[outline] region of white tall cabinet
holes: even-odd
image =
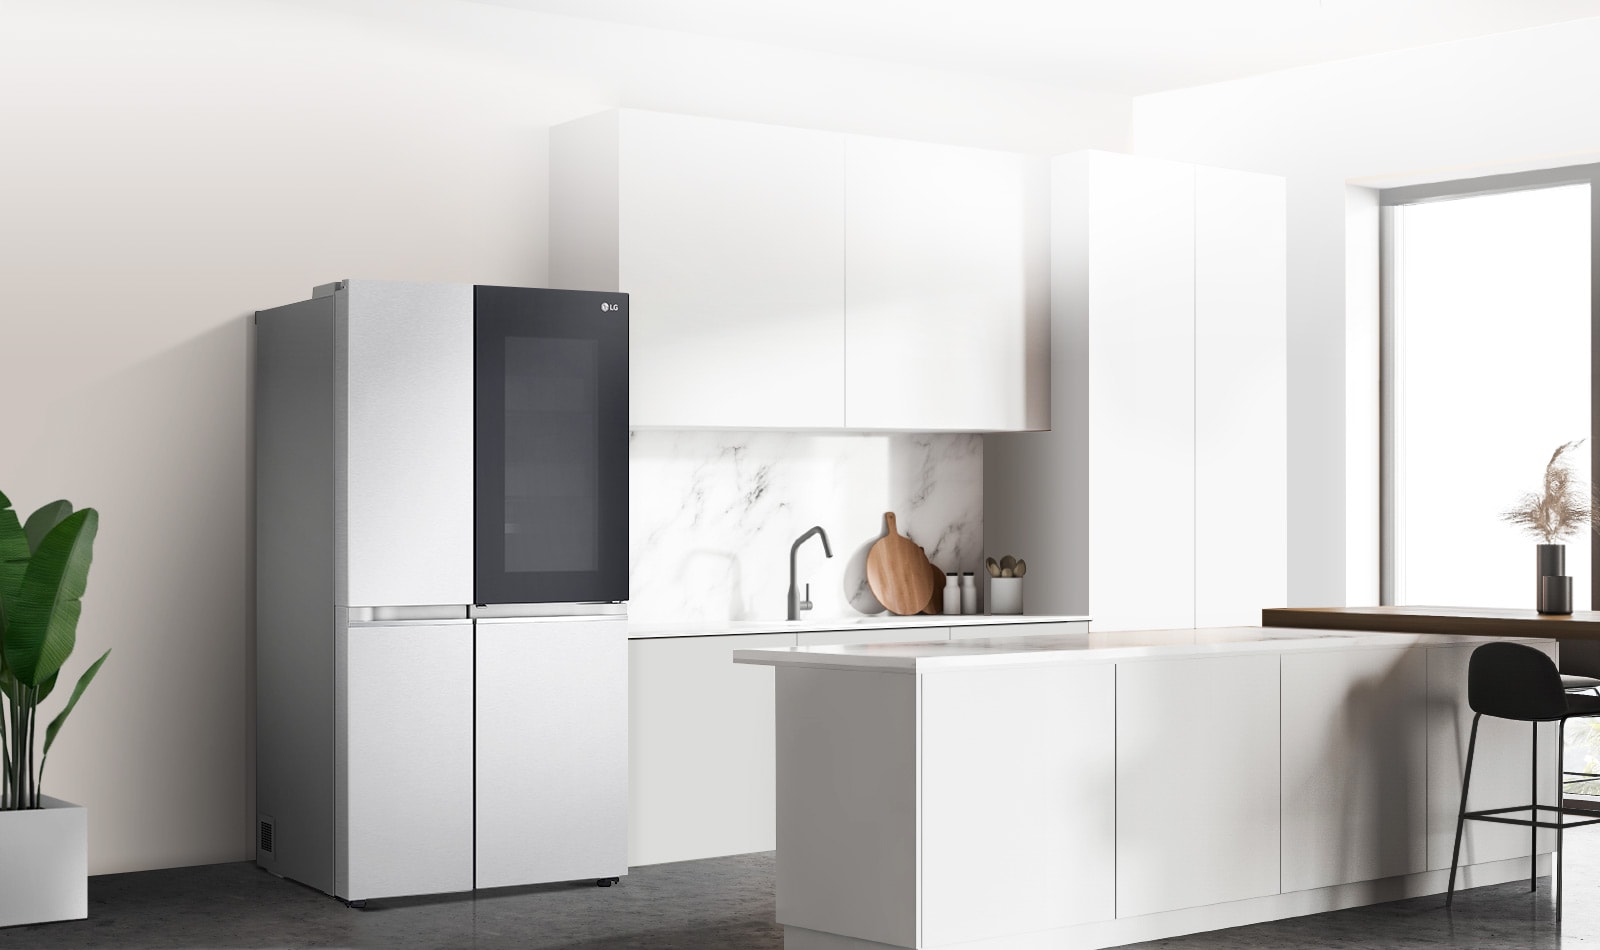
[[[1287,557],[1286,196],[1282,178],[1214,168],[1194,168],[1194,485],[1195,513],[1194,626],[1259,625],[1261,608],[1287,603]]]
[[[995,435],[985,444],[985,535],[989,549],[1011,551],[1029,560],[1029,610],[1093,613],[1096,631],[1259,623],[1259,609],[1285,602],[1286,504],[1285,208],[1283,179],[1102,152],[1083,152],[1057,158],[1052,164],[1050,433]]]
[[[630,296],[630,423],[639,427],[1003,431],[1047,426],[1047,175],[1042,160],[1014,153],[625,109],[568,122],[551,131],[551,281],[562,288],[626,291]]]

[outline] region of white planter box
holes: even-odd
[[[0,926],[87,918],[87,808],[47,796],[41,796],[42,809],[22,811],[0,811],[0,854],[7,858],[0,862]]]

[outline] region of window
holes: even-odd
[[[1458,184],[1385,192],[1385,499],[1384,602],[1397,604],[1533,608],[1536,538],[1500,518],[1523,494],[1540,490],[1545,464],[1559,444],[1591,437],[1591,166]],[[1566,573],[1573,577],[1575,607],[1591,607],[1591,535],[1586,530],[1566,540]],[[1592,440],[1569,454],[1583,486],[1589,486]]]

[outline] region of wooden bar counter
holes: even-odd
[[[1600,677],[1600,611],[1575,611],[1569,615],[1541,614],[1532,609],[1411,606],[1368,606],[1323,608],[1268,608],[1262,610],[1262,626],[1382,632],[1500,637],[1534,637],[1558,640],[1559,665],[1563,673]]]
[[[1457,635],[1548,638],[1552,639],[1600,641],[1600,611],[1576,611],[1569,615],[1544,615],[1530,609],[1406,606],[1368,606],[1364,607],[1301,608],[1270,608],[1262,610],[1262,626]]]

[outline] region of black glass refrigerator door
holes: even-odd
[[[612,602],[627,600],[628,438],[627,295],[615,293],[478,286],[475,290],[475,602],[481,605]]]

